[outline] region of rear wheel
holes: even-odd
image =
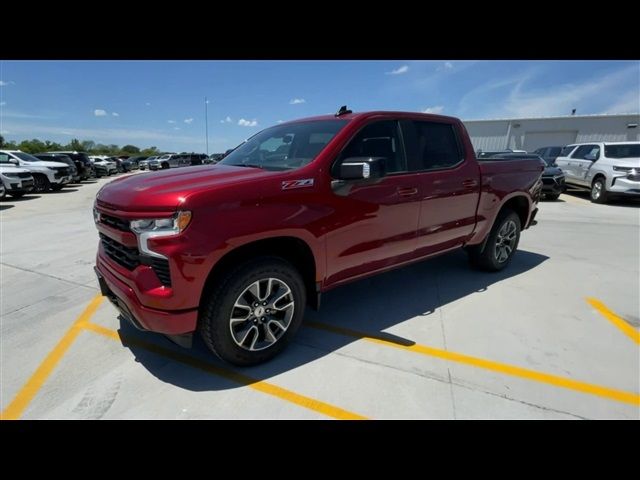
[[[202,311],[199,325],[201,334],[208,347],[223,360],[236,365],[247,366],[262,363],[274,357],[284,349],[301,324],[306,303],[305,285],[298,271],[289,263],[277,257],[261,257],[244,264],[227,274],[210,293]]]
[[[603,204],[608,201],[608,193],[606,189],[606,183],[604,177],[597,177],[594,181],[592,185],[590,198],[593,203],[598,203]]]
[[[51,184],[51,189],[54,191],[60,191],[65,186],[62,184],[53,184],[52,186]]]
[[[488,271],[499,271],[506,267],[510,262],[519,242],[521,227],[520,217],[513,210],[503,210],[498,216],[488,237],[484,248],[481,252],[479,247],[471,247],[468,251],[470,263],[476,268]]]
[[[162,169],[168,169],[170,167],[168,163],[167,162],[163,162],[161,166]]]
[[[34,191],[38,193],[43,193],[49,191],[50,187],[50,183],[48,179],[45,175],[39,174],[33,174],[34,180]]]
[[[12,192],[14,193],[9,193],[10,196],[14,198],[20,198],[24,196],[26,192]]]

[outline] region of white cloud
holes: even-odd
[[[168,120],[167,122],[170,124],[174,124],[177,122],[174,120]]]
[[[180,130],[180,127],[174,127],[174,130]]]
[[[107,112],[103,109],[95,109],[94,111],[94,115],[98,117],[101,116],[107,116]]]
[[[301,104],[306,103],[306,100],[303,98],[294,98],[290,100],[289,104],[293,105],[297,104]]]
[[[220,123],[232,123],[232,118],[229,116],[228,116],[224,119],[220,120]]]
[[[422,110],[422,113],[433,114],[440,114],[444,110],[444,106],[433,106],[431,107],[427,107],[426,109]]]
[[[640,90],[633,88],[621,96],[619,98],[615,103],[608,107],[605,113],[617,114],[624,113],[636,113],[640,112]]]
[[[0,80],[0,86],[4,86],[13,85],[16,83],[13,81],[4,81]]]
[[[279,124],[285,122],[282,120],[277,120],[278,125]]]
[[[184,118],[184,123],[187,124],[193,124],[191,123],[195,120],[192,118],[186,118],[185,120]]]
[[[0,106],[5,106],[6,105],[6,101],[2,101],[1,103],[0,101]]]
[[[409,69],[409,66],[407,65],[403,65],[398,68],[385,73],[385,74],[390,75],[398,75],[407,73]]]
[[[146,102],[145,105],[147,106],[151,106],[151,103],[150,102]]]
[[[117,117],[121,116],[118,114],[120,113],[115,112],[112,112],[112,116]]]
[[[444,68],[447,69],[452,69],[453,67],[453,66],[452,62],[448,62],[448,61],[444,63]]]
[[[238,126],[254,127],[258,125],[258,123],[256,119],[250,120],[246,120],[243,118],[241,118],[238,122]]]

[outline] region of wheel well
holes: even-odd
[[[594,184],[597,179],[602,178],[605,182],[606,185],[606,176],[604,174],[600,173],[599,173],[595,175],[592,181],[592,185]]]
[[[316,289],[315,278],[316,272],[315,259],[309,246],[304,241],[294,237],[274,237],[240,246],[228,253],[218,261],[209,274],[203,290],[203,296],[211,289],[215,282],[221,279],[225,274],[238,265],[256,257],[265,256],[277,256],[290,262],[302,275],[307,291],[307,302],[314,308],[319,308],[318,293]]]
[[[512,210],[519,216],[521,224],[521,228],[525,228],[526,223],[528,219],[529,211],[529,203],[525,196],[517,196],[509,200],[502,206],[501,211],[508,209]]]

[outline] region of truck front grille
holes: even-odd
[[[116,217],[102,213],[100,217],[101,222],[109,226],[121,231],[130,232],[129,221]]]
[[[131,271],[140,265],[139,256],[139,252],[137,248],[131,248],[125,246],[105,235],[100,233],[101,242],[107,256],[120,265]]]
[[[103,248],[108,257],[118,264],[131,271],[142,264],[149,265],[153,270],[161,284],[167,287],[171,287],[171,280],[169,262],[165,259],[146,256],[140,254],[137,248],[128,247],[101,233],[99,235]]]

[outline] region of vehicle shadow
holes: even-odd
[[[2,204],[0,204],[0,211],[8,210],[9,209],[14,208],[14,205]]]
[[[193,348],[189,350],[178,347],[163,336],[138,331],[122,318],[119,333],[123,345],[132,351],[137,361],[160,380],[191,391],[224,390],[265,380],[319,359],[359,339],[357,334],[349,336],[336,334],[324,335],[321,342],[314,342],[313,335],[318,330],[305,325],[321,323],[332,327],[361,332],[403,345],[414,345],[412,340],[385,333],[386,329],[416,317],[428,317],[436,312],[438,308],[474,293],[486,291],[491,285],[532,270],[549,257],[528,251],[518,251],[509,266],[501,272],[489,273],[470,269],[464,252],[458,251],[431,260],[422,262],[334,289],[324,295],[320,312],[306,309],[305,320],[297,337],[285,351],[271,361],[255,367],[239,368],[223,363],[207,349],[199,335],[194,336]],[[157,346],[174,353],[158,353]],[[149,341],[157,347],[149,348]]]
[[[626,197],[621,196],[617,197],[614,196],[608,201],[606,205],[616,206],[621,207],[627,207],[636,208],[640,207],[640,198]],[[575,197],[583,199],[590,202],[590,192],[585,190],[575,189],[569,189],[562,194],[568,194]]]
[[[35,195],[27,194],[23,196],[18,198],[8,196],[2,201],[7,202],[7,201],[11,202],[17,202],[15,203],[23,202],[40,198],[42,197],[39,195]]]
[[[63,189],[55,191],[53,190],[49,191],[48,194],[58,194],[67,193],[76,192],[79,190],[76,188],[63,188]]]

